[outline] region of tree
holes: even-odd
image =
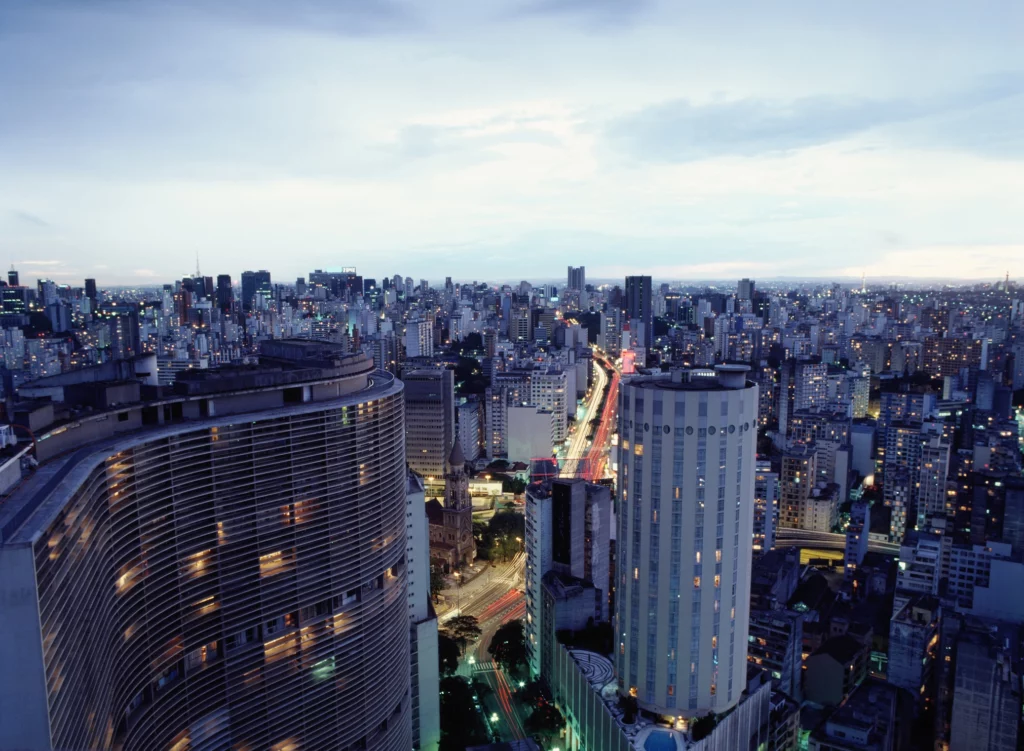
[[[460,751],[470,746],[489,742],[487,731],[478,712],[474,708],[473,691],[468,681],[461,677],[446,677],[441,680],[439,685],[441,737],[440,750],[445,751]]]
[[[445,624],[444,632],[457,642],[463,652],[468,644],[479,637],[482,632],[478,622],[475,617],[467,615],[460,615],[451,619]]]
[[[502,511],[494,514],[491,518],[488,525],[489,529],[494,535],[499,536],[518,537],[522,538],[525,534],[525,518],[522,514],[512,511]]]
[[[638,703],[637,698],[629,694],[619,696],[619,707],[623,714],[623,722],[626,724],[631,724],[635,722],[638,711]]]
[[[564,720],[560,712],[553,704],[546,702],[533,709],[525,724],[525,728],[528,733],[539,736],[547,740],[558,737],[564,726]]]
[[[438,632],[438,639],[439,671],[442,676],[446,676],[454,674],[457,670],[460,656],[460,646],[456,640],[443,632]]]
[[[717,723],[717,717],[713,712],[709,712],[708,714],[694,721],[691,726],[691,731],[692,737],[695,742],[707,737],[714,729]]]
[[[520,692],[520,696],[523,703],[529,705],[537,705],[546,701],[550,701],[551,697],[549,689],[543,679],[537,679],[528,681],[525,686]]]
[[[527,659],[525,640],[525,631],[522,621],[516,620],[507,623],[498,628],[491,641],[488,650],[492,657],[506,669],[510,672],[516,672],[519,667],[526,665]]]
[[[430,583],[430,593],[435,602],[438,596],[445,586],[445,578],[443,573],[439,567],[431,566]]]

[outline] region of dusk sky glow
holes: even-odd
[[[588,281],[641,272],[662,279],[900,276],[994,279],[1024,276],[1024,8],[1021,2],[698,3],[637,0],[531,0],[527,2],[387,2],[383,0],[182,2],[11,1],[0,10],[0,263],[14,264],[31,284],[37,275],[78,284],[88,275],[106,284],[165,282],[194,271],[197,252],[206,275],[264,267],[285,282],[318,267],[357,266],[364,275],[479,279],[564,278],[566,264],[586,264]]]

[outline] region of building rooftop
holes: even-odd
[[[851,636],[845,634],[830,639],[821,646],[814,654],[817,655],[827,654],[841,664],[847,664],[853,661],[864,649],[864,645]]]
[[[60,509],[60,487],[76,488],[100,461],[116,452],[168,435],[222,425],[228,416],[238,415],[238,420],[272,419],[299,411],[323,410],[329,402],[359,394],[368,397],[399,387],[392,375],[373,372],[372,361],[362,355],[347,355],[335,344],[302,340],[279,340],[265,343],[261,363],[240,375],[237,367],[189,373],[188,387],[170,393],[159,387],[141,385],[139,380],[96,381],[96,374],[83,370],[77,382],[63,373],[59,383],[34,382],[31,387],[38,392],[51,389],[51,398],[69,401],[33,401],[53,410],[51,423],[36,430],[36,456],[41,464],[18,483],[7,497],[0,499],[0,544],[30,542]],[[113,389],[133,395],[129,401],[110,403],[108,394]],[[313,386],[335,384],[320,393]]]
[[[750,369],[748,365],[716,365],[713,371],[709,369],[693,370],[674,370],[669,373],[661,373],[653,375],[640,375],[629,378],[624,382],[634,387],[684,391],[731,390],[755,387],[755,382],[746,379],[746,375]]]

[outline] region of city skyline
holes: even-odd
[[[44,2],[3,10],[0,86],[9,105],[0,132],[0,230],[9,259],[62,283],[93,276],[117,284],[174,279],[190,268],[197,250],[209,269],[270,268],[283,279],[337,264],[390,267],[420,278],[441,264],[462,267],[467,277],[514,278],[558,259],[586,264],[591,279],[620,278],[636,270],[620,259],[644,257],[647,273],[661,279],[887,277],[995,279],[1024,276],[1022,140],[1011,124],[1021,118],[1024,75],[1013,40],[1023,11],[1007,1],[969,8],[951,3],[864,4],[839,10],[799,2],[765,9],[749,2],[724,10],[678,8],[668,3],[546,1],[467,8],[458,3],[323,3],[313,0],[284,12],[263,1],[240,6]],[[560,277],[561,262],[543,276]]]

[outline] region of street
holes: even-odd
[[[479,639],[469,647],[457,673],[469,679],[479,680],[491,688],[492,696],[482,697],[486,717],[498,737],[508,740],[527,737],[523,725],[526,717],[513,696],[515,688],[510,678],[491,659],[488,648],[495,633],[502,624],[525,617],[524,578],[525,553],[520,552],[511,561],[492,567],[486,561],[472,579],[462,586],[447,589],[442,593],[453,606],[438,617],[441,629],[446,621],[460,614],[476,617],[482,632]]]
[[[566,451],[561,473],[561,477],[575,477],[586,473],[588,469],[586,465],[589,451],[587,436],[589,432],[589,420],[599,413],[603,392],[608,380],[607,373],[603,367],[594,367],[594,382],[590,390],[588,399],[584,407],[584,417],[576,421],[576,427]]]

